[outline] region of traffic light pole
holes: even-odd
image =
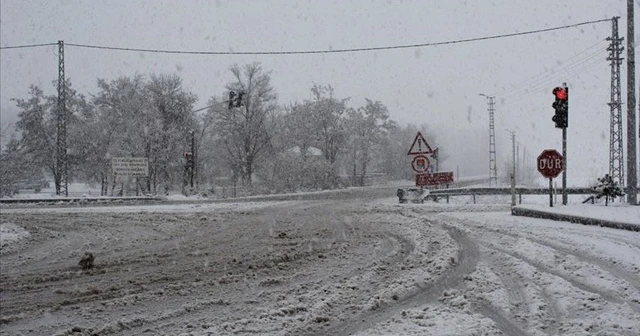
[[[564,168],[562,174],[562,201],[563,205],[567,205],[568,201],[567,188],[566,184],[567,180],[567,128],[563,128],[562,131],[562,138],[563,136],[562,145],[563,167]]]
[[[194,184],[194,180],[195,162],[195,131],[191,130],[193,131],[190,131],[191,139],[191,144],[190,148],[191,152],[190,171],[189,172],[190,182],[190,186],[193,191]]]

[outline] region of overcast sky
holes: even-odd
[[[85,94],[96,93],[96,78],[112,79],[137,73],[178,73],[184,80],[185,87],[199,96],[197,107],[204,107],[210,95],[220,95],[231,78],[228,68],[231,64],[258,61],[270,72],[281,104],[308,99],[313,83],[333,85],[337,97],[351,97],[351,107],[362,106],[365,98],[382,101],[389,108],[392,119],[402,123],[427,124],[451,159],[445,165],[452,170],[459,165],[462,173],[488,172],[488,116],[485,99],[480,93],[497,96],[496,121],[498,168],[510,157],[511,146],[507,130],[515,131],[522,150],[526,149],[533,159],[544,148],[561,148],[561,131],[554,129],[551,88],[566,81],[570,87],[569,166],[570,184],[580,184],[608,171],[610,71],[606,58],[607,37],[611,35],[611,22],[602,22],[547,33],[440,46],[337,54],[245,56],[181,55],[87,49],[67,46],[65,50],[66,74],[76,89]],[[428,43],[528,31],[620,16],[620,36],[626,36],[626,0],[593,0],[365,1],[321,0],[313,1],[194,1],[125,0],[97,1],[50,0],[44,1],[2,0],[0,8],[0,46],[58,42],[134,48],[198,51],[292,51],[373,47]],[[2,50],[0,56],[0,105],[3,125],[15,119],[16,110],[10,98],[25,98],[30,84],[36,84],[52,95],[56,90],[50,83],[57,79],[57,46]],[[622,85],[626,94],[626,74],[623,68]],[[640,9],[636,0],[636,15]]]

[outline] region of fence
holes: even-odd
[[[512,191],[510,187],[505,187],[499,188],[493,187],[479,187],[477,188],[459,188],[445,189],[431,190],[428,198],[436,200],[440,198],[445,198],[447,203],[449,203],[449,198],[455,196],[472,196],[474,205],[476,202],[476,197],[484,195],[511,195]],[[522,195],[549,195],[549,188],[536,188],[516,187],[514,192],[518,195],[519,203],[522,204]],[[593,192],[592,188],[567,188],[567,194],[592,194]],[[554,189],[552,193],[557,194],[561,193],[561,189]]]

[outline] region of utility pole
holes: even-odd
[[[610,42],[610,46],[606,49],[610,52],[606,60],[611,62],[611,99],[609,104],[611,116],[610,117],[610,142],[609,165],[609,174],[613,180],[621,185],[625,185],[624,172],[624,161],[622,123],[622,109],[621,88],[620,67],[623,59],[620,55],[623,50],[622,44],[623,38],[620,38],[618,32],[618,21],[619,17],[612,17],[612,36],[606,39]]]
[[[510,183],[511,181],[511,195],[512,197],[511,206],[515,206],[516,204],[515,188],[516,184],[516,148],[515,133],[514,131],[510,131],[512,142],[512,169]]]
[[[58,41],[59,53],[58,82],[57,89],[58,93],[57,104],[57,126],[56,149],[56,177],[54,175],[56,191],[56,195],[63,195],[68,198],[68,173],[67,146],[67,124],[66,101],[66,88],[64,62],[64,42],[60,40]]]
[[[518,141],[516,144],[516,157],[515,164],[516,170],[515,168],[516,174],[516,176],[520,177],[522,174],[522,172],[520,166],[521,159],[520,158],[520,149],[519,151],[520,144]],[[516,184],[517,186],[518,182],[516,179]]]
[[[523,149],[523,152],[521,162],[521,180],[523,184],[526,184],[528,179],[527,164],[527,160],[526,145]]]
[[[488,100],[489,124],[489,175],[490,185],[494,185],[497,186],[497,164],[496,159],[495,136],[495,125],[494,121],[495,105],[495,96],[488,96],[481,93],[480,96],[485,96]]]
[[[627,0],[627,98],[628,102],[627,111],[627,200],[629,204],[637,205],[637,168],[637,147],[636,118],[635,114],[636,104],[635,77],[635,66],[634,9],[634,0]]]

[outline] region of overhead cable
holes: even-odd
[[[599,20],[587,21],[574,24],[507,34],[494,35],[482,37],[416,44],[390,46],[355,48],[320,50],[292,51],[194,51],[153,49],[120,47],[93,45],[72,43],[65,43],[66,46],[82,48],[99,49],[122,51],[174,54],[209,55],[283,55],[316,54],[342,53],[402,49],[428,47],[472,42],[495,39],[527,35],[566,29],[591,24],[610,21],[612,19],[603,19]]]

